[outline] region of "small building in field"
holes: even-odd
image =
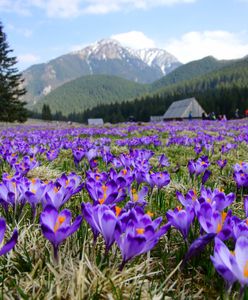
[[[187,98],[189,99],[185,99],[173,102],[163,116],[163,120],[179,120],[192,118],[193,119],[202,118],[202,114],[205,113],[205,112],[201,106],[195,98]]]
[[[88,125],[93,126],[100,126],[104,125],[103,119],[101,118],[93,118],[95,119],[91,118],[93,119],[88,119]]]
[[[159,122],[163,121],[163,115],[161,116],[150,116],[150,122]]]

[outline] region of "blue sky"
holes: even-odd
[[[22,70],[33,64],[45,62],[60,55],[76,50],[103,38],[111,37],[119,40],[122,44],[130,47],[139,48],[157,47],[166,49],[184,63],[193,60],[201,58],[208,55],[212,55],[220,59],[240,58],[248,54],[248,0],[123,0],[0,0],[0,17],[10,46],[19,60],[18,66]]]

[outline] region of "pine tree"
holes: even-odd
[[[42,111],[42,119],[45,120],[52,120],[52,116],[51,112],[50,107],[49,105],[43,104]]]
[[[3,31],[3,27],[0,21],[0,121],[14,122],[15,121],[24,122],[27,118],[27,111],[24,107],[26,103],[20,101],[20,97],[24,95],[26,92],[25,88],[22,87],[23,79],[21,78],[22,74],[18,72],[17,68],[15,66],[17,62],[16,57],[10,55],[14,51],[10,49],[6,39],[6,35]]]

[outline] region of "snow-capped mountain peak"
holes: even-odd
[[[131,51],[132,54],[137,56],[138,57],[143,61],[150,66],[159,67],[164,75],[168,74],[174,66],[179,64],[179,61],[174,56],[163,49],[153,48],[144,48],[146,49],[132,50]]]
[[[128,61],[135,58],[140,60],[144,63],[150,67],[154,67],[160,69],[160,70],[164,76],[181,64],[173,55],[172,55],[163,49],[153,48],[141,49],[137,50],[125,47],[124,47],[117,41],[113,39],[103,39],[94,43],[79,51],[75,52],[78,55],[83,59],[87,59],[88,61],[91,59],[103,60],[112,59],[119,59]]]

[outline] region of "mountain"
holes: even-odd
[[[166,87],[170,85],[179,83],[183,81],[190,80],[198,77],[199,76],[204,75],[213,71],[218,70],[235,62],[235,60],[218,60],[211,56],[209,56],[202,59],[190,62],[186,64],[180,66],[176,69],[175,69],[167,75],[156,81],[152,83],[152,90],[156,91],[155,90]]]
[[[128,101],[148,91],[148,85],[140,84],[117,77],[105,75],[91,75],[87,76],[83,76],[62,85],[41,99],[37,104],[32,107],[32,110],[40,112],[44,103],[49,105],[53,114],[57,111],[59,111],[65,116],[75,112],[81,112],[101,104],[108,104],[116,102]]]
[[[143,49],[135,50],[129,49],[130,53],[139,58],[144,62],[151,67],[156,68],[157,68],[162,71],[163,75],[166,75],[173,71],[174,69],[178,68],[180,64],[178,62],[177,58],[173,56],[173,55],[162,49],[154,48],[146,48],[148,49]]]
[[[150,83],[175,69],[182,64],[173,56],[164,50],[156,49],[145,49],[136,51],[122,46],[119,42],[111,39],[105,39],[86,47],[79,51],[76,51],[59,57],[52,60],[47,63],[40,64],[32,66],[23,72],[27,93],[23,99],[31,105],[36,103],[43,97],[49,94],[51,91],[67,82],[86,75],[93,75],[102,74],[116,76],[139,83]]]
[[[217,70],[212,71],[208,73],[189,80],[184,80],[178,83],[163,87],[141,98],[139,97],[130,102],[117,103],[113,106],[106,105],[102,105],[95,107],[81,115],[75,116],[75,120],[85,121],[90,117],[102,117],[107,122],[118,122],[113,112],[118,111],[119,119],[126,120],[131,113],[137,121],[149,121],[150,115],[163,115],[173,101],[181,100],[186,98],[195,97],[207,113],[213,111],[217,114],[224,114],[229,118],[233,118],[235,110],[238,108],[241,114],[248,108],[248,56],[242,59],[235,60],[224,63],[223,67]]]

